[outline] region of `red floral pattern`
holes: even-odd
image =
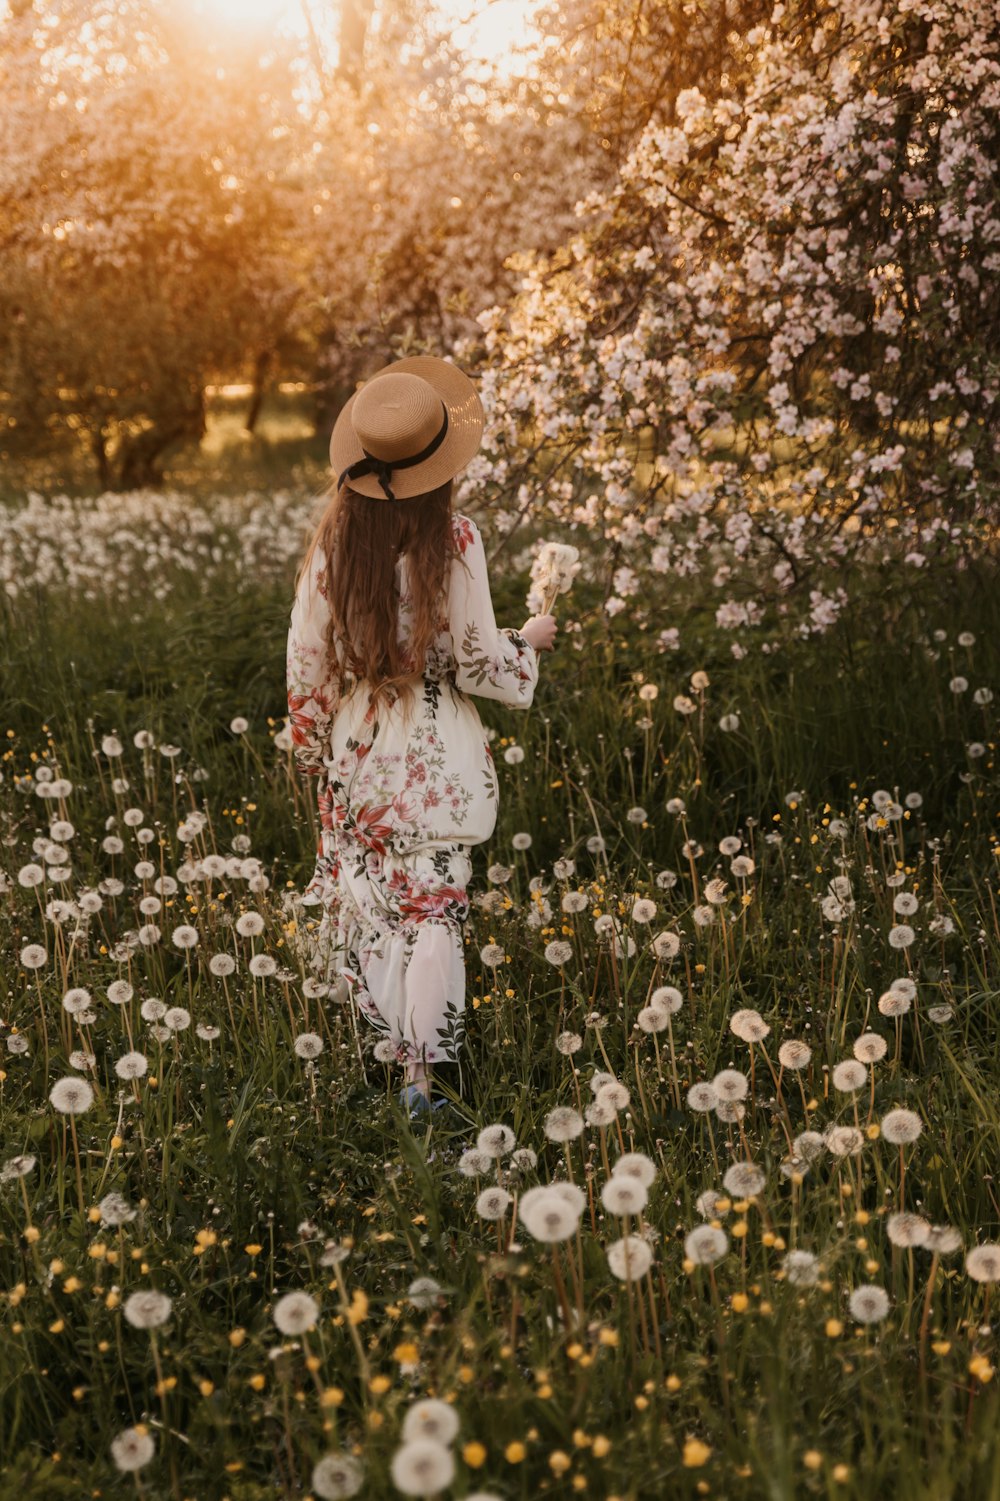
[[[402,702],[373,709],[361,683],[340,700],[327,659],[326,564],[319,556],[310,582],[301,580],[291,615],[287,655],[288,705],[295,758],[302,772],[319,775],[320,840],[308,897],[323,907],[316,944],[350,985],[356,1003],[377,1029],[394,1040],[399,1057],[424,1057],[431,1062],[455,1056],[461,1039],[465,998],[462,926],[468,914],[469,847],[491,837],[496,818],[497,780],[488,742],[470,694],[497,699],[513,707],[529,707],[539,671],[534,650],[517,631],[496,628],[481,535],[472,519],[456,513],[452,525],[454,550],[440,621],[407,715]],[[405,652],[411,615],[405,556],[398,565],[400,643]]]

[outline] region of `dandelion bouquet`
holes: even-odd
[[[532,567],[531,574],[532,585],[531,598],[541,598],[539,614],[550,614],[558,595],[567,593],[580,569],[579,550],[572,545],[553,542],[547,542],[542,545]]]

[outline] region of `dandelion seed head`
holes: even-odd
[[[834,1066],[831,1075],[833,1087],[840,1092],[847,1093],[852,1093],[864,1087],[868,1079],[868,1070],[858,1058],[841,1061]]]
[[[649,1000],[649,1006],[658,1009],[669,1015],[675,1014],[683,1007],[684,1001],[681,991],[674,986],[659,986],[652,991]]]
[[[554,940],[545,945],[544,956],[547,962],[555,967],[562,967],[570,961],[573,955],[573,949],[571,944],[563,940]]]
[[[437,1301],[443,1294],[443,1289],[436,1279],[427,1276],[415,1278],[409,1285],[407,1291],[407,1298],[411,1305],[421,1311],[426,1311],[437,1306]]]
[[[727,1192],[737,1198],[748,1199],[760,1194],[766,1185],[766,1175],[757,1164],[747,1161],[733,1163],[724,1174],[723,1183]]]
[[[693,1084],[689,1089],[686,1097],[689,1108],[698,1113],[707,1113],[715,1109],[718,1102],[718,1096],[712,1084],[704,1081]]]
[[[652,1160],[645,1154],[640,1152],[629,1152],[621,1155],[612,1165],[612,1172],[614,1176],[623,1175],[637,1179],[647,1190],[656,1179],[656,1167]]]
[[[770,1027],[756,1010],[745,1008],[735,1012],[730,1019],[729,1024],[730,1029],[740,1040],[750,1043],[760,1041],[770,1033]]]
[[[609,1213],[620,1216],[637,1215],[644,1209],[648,1200],[648,1192],[642,1183],[636,1178],[615,1174],[602,1186],[601,1201],[604,1207]]]
[[[324,1047],[323,1039],[317,1034],[308,1032],[298,1035],[294,1040],[293,1047],[296,1055],[300,1058],[310,1060],[317,1058],[322,1052]]]
[[[803,1041],[796,1039],[789,1039],[780,1045],[778,1051],[778,1059],[781,1066],[792,1071],[797,1071],[806,1067],[810,1061],[812,1054],[811,1048]]]
[[[852,1047],[855,1058],[863,1064],[869,1064],[879,1061],[885,1057],[888,1046],[884,1038],[874,1033],[864,1033],[856,1039]]]
[[[923,1123],[920,1116],[915,1112],[905,1108],[897,1108],[888,1112],[881,1122],[881,1133],[884,1139],[893,1145],[905,1145],[916,1141],[923,1129]]]
[[[7,1182],[16,1180],[28,1176],[36,1166],[37,1158],[30,1154],[20,1154],[9,1159],[0,1170],[0,1181]]]
[[[102,1224],[107,1227],[116,1227],[135,1221],[138,1212],[129,1205],[126,1199],[119,1193],[113,1191],[102,1198],[98,1205]]]
[[[576,1231],[579,1221],[579,1214],[564,1196],[549,1186],[530,1190],[522,1196],[518,1209],[518,1215],[525,1227],[534,1238],[545,1243],[557,1243],[570,1238]]]
[[[864,1284],[855,1289],[851,1294],[848,1305],[851,1316],[860,1324],[869,1325],[881,1322],[889,1312],[890,1302],[888,1294],[882,1287],[872,1284]]]
[[[729,1249],[729,1239],[722,1230],[707,1224],[695,1227],[686,1237],[684,1243],[685,1258],[698,1265],[712,1265],[723,1258]]]
[[[55,1110],[60,1113],[70,1115],[82,1114],[92,1105],[94,1098],[93,1089],[87,1081],[70,1076],[57,1080],[49,1093],[49,1100]]]
[[[544,1118],[543,1128],[546,1139],[558,1143],[565,1143],[581,1135],[584,1128],[584,1120],[578,1111],[569,1106],[556,1106]]]
[[[930,1225],[924,1244],[925,1249],[939,1255],[948,1255],[953,1254],[962,1248],[962,1238],[959,1230],[947,1225]]]
[[[839,1157],[844,1157],[860,1154],[864,1143],[864,1136],[860,1129],[852,1126],[830,1126],[825,1135],[825,1145],[832,1155]]]
[[[404,1440],[411,1441],[422,1438],[434,1440],[443,1445],[451,1444],[458,1435],[460,1425],[458,1415],[453,1406],[439,1399],[427,1398],[413,1403],[406,1412],[402,1430]]]
[[[497,1186],[485,1188],[478,1196],[476,1202],[476,1212],[483,1220],[494,1221],[501,1219],[506,1213],[512,1201],[511,1195],[504,1188]]]
[[[123,1313],[126,1321],[134,1327],[142,1329],[150,1329],[162,1326],[171,1316],[172,1302],[169,1296],[155,1289],[143,1289],[131,1293],[126,1299],[123,1306]]]
[[[984,1243],[967,1251],[965,1265],[968,1276],[979,1283],[989,1283],[1000,1281],[1000,1244],[992,1243]]]
[[[512,1152],[516,1144],[516,1138],[511,1128],[504,1124],[498,1123],[489,1125],[482,1129],[477,1136],[477,1148],[492,1158],[501,1158]]]
[[[741,1101],[746,1098],[749,1087],[748,1078],[738,1070],[726,1069],[719,1072],[711,1082],[719,1101]]]
[[[802,1249],[787,1252],[783,1262],[783,1269],[787,1280],[792,1286],[807,1287],[815,1285],[819,1281],[820,1269],[819,1260],[814,1254]]]
[[[359,1462],[351,1455],[340,1452],[326,1454],[313,1467],[311,1478],[311,1488],[322,1501],[345,1501],[359,1492],[364,1482],[364,1471]]]
[[[451,1451],[441,1443],[429,1438],[421,1438],[406,1442],[395,1453],[391,1462],[391,1473],[393,1484],[402,1494],[424,1498],[436,1495],[450,1486],[455,1475],[455,1464]]]
[[[461,1155],[457,1164],[459,1173],[469,1178],[483,1175],[491,1170],[493,1161],[492,1157],[476,1148],[467,1148]]]
[[[911,1000],[900,991],[891,988],[880,995],[877,1005],[880,1014],[889,1017],[897,1017],[907,1014],[911,1008]]]
[[[668,930],[664,930],[655,936],[651,942],[650,946],[655,958],[662,960],[668,960],[676,957],[680,950],[680,938],[678,934]]]
[[[303,1291],[292,1291],[282,1296],[274,1306],[272,1317],[278,1330],[287,1337],[296,1336],[314,1329],[319,1319],[320,1310],[316,1300],[309,1294]]]
[[[893,1245],[904,1247],[922,1246],[926,1243],[930,1228],[929,1222],[921,1215],[910,1212],[898,1212],[888,1216],[887,1227],[887,1235]]]
[[[134,1473],[152,1461],[155,1454],[155,1441],[152,1435],[144,1429],[130,1427],[123,1430],[111,1441],[110,1450],[114,1465],[121,1473]]]
[[[619,1281],[636,1281],[646,1275],[652,1265],[653,1255],[650,1245],[644,1238],[634,1235],[628,1235],[609,1244],[606,1252],[609,1269]]]
[[[130,1051],[118,1059],[114,1065],[117,1076],[124,1080],[133,1080],[143,1076],[147,1072],[148,1061],[145,1055],[138,1051]]]
[[[612,1079],[602,1084],[596,1093],[595,1103],[609,1107],[616,1113],[626,1109],[630,1102],[630,1093],[627,1087],[619,1081]]]

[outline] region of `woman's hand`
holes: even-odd
[[[558,627],[554,616],[550,614],[532,616],[521,629],[521,633],[524,637],[537,651],[548,650],[552,649]]]

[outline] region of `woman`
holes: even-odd
[[[330,438],[334,492],[299,569],[287,647],[288,701],[296,759],[302,771],[319,776],[320,841],[317,868],[304,899],[323,905],[318,942],[327,944],[362,1013],[391,1041],[407,1073],[401,1102],[414,1113],[429,1107],[432,1065],[456,1057],[462,1040],[465,991],[462,927],[469,911],[470,848],[491,837],[497,817],[497,780],[485,732],[469,693],[527,709],[539,674],[537,653],[552,647],[557,625],[551,615],[532,617],[520,631],[496,628],[482,539],[472,520],[451,510],[452,481],[479,450],[483,421],[482,406],[470,380],[450,362],[423,356],[396,361],[375,375],[346,403]]]

